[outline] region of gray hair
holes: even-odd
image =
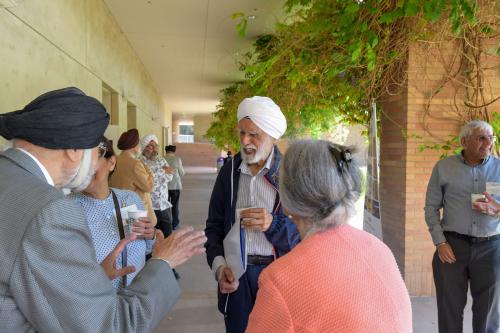
[[[340,158],[341,154],[348,148],[323,140],[302,140],[291,143],[282,161],[280,172],[280,195],[283,205],[290,214],[304,219],[312,224],[307,235],[334,227],[347,221],[355,212],[354,204],[359,197],[362,185],[362,177],[356,161],[352,160],[348,162]]]
[[[484,121],[480,120],[475,120],[467,123],[462,127],[459,136],[459,141],[462,142],[462,139],[470,137],[473,133],[476,128],[478,128],[492,132],[493,132],[493,130],[492,126],[488,123]]]

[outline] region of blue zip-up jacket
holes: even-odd
[[[210,267],[212,267],[212,262],[216,256],[224,256],[223,240],[231,228],[234,223],[240,172],[239,167],[242,161],[239,152],[234,158],[234,163],[230,162],[225,164],[220,171],[217,177],[212,193],[210,201],[208,217],[205,232],[208,239],[206,245],[207,260]],[[277,257],[279,257],[289,252],[301,240],[297,229],[295,225],[283,212],[279,198],[279,194],[277,194],[273,212],[273,220],[268,230],[264,232],[265,236],[273,246]],[[278,170],[282,155],[276,146],[274,146],[274,154],[270,169],[265,176],[270,183],[278,190]],[[231,191],[231,174],[233,174],[233,191]],[[231,192],[233,194],[232,207],[231,204]]]

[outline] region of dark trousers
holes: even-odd
[[[245,273],[239,280],[239,286],[237,290],[230,294],[222,294],[219,298],[219,309],[224,315],[226,330],[227,333],[244,333],[248,323],[248,319],[255,303],[258,287],[258,278],[261,272],[268,265],[248,265]]]
[[[157,221],[156,228],[161,230],[163,232],[164,236],[164,237],[168,237],[172,232],[172,217],[171,212],[169,207],[168,209],[162,210],[163,211],[157,210],[154,211],[157,218]]]
[[[450,264],[441,262],[436,251],[433,260],[433,268],[437,297],[439,333],[461,333],[463,329],[463,311],[467,301],[467,292],[469,283],[473,300],[472,310],[473,314],[473,333],[500,333],[500,302],[499,298],[500,288],[500,239],[474,243],[457,237],[452,234],[446,233],[446,237],[454,252],[457,262]]]
[[[180,190],[170,190],[168,191],[169,195],[169,201],[172,205],[171,209],[172,211],[172,222],[173,230],[176,230],[179,224],[179,206]]]

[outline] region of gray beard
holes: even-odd
[[[143,154],[147,159],[154,160],[158,155],[158,153],[157,152],[154,152],[150,153],[143,153]]]

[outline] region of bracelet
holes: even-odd
[[[448,242],[446,241],[444,242],[442,242],[438,244],[436,244],[436,248],[437,248],[446,244],[448,244]]]

